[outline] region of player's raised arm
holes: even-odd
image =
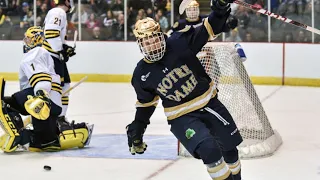
[[[195,29],[189,36],[189,45],[192,50],[194,53],[198,53],[201,49],[207,42],[209,40],[211,40],[217,37],[217,35],[223,32],[227,20],[229,16],[231,11],[229,2],[230,3],[231,3],[235,0],[211,0],[211,4],[210,6],[212,10],[212,11],[207,18],[205,18],[202,26],[195,28]]]
[[[147,90],[142,87],[143,85],[138,81],[143,81],[143,78],[148,78],[146,77],[150,75],[141,75],[141,79],[137,74],[141,74],[136,69],[132,79],[132,85],[134,88],[137,95],[136,112],[134,121],[126,127],[127,131],[128,140],[128,144],[130,152],[134,155],[135,153],[142,154],[143,154],[146,149],[147,145],[143,142],[143,135],[146,129],[148,124],[150,124],[150,118],[154,112],[159,100],[159,96]]]

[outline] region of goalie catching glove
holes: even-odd
[[[142,154],[146,151],[147,147],[147,144],[143,142],[143,135],[147,126],[146,124],[137,121],[133,121],[132,123],[126,126],[128,141],[129,151],[130,151],[132,155],[138,154]]]
[[[44,90],[38,90],[35,96],[30,96],[32,95],[27,96],[28,99],[24,104],[26,111],[32,116],[40,120],[47,120],[50,114],[51,103],[50,100],[48,93]]]
[[[73,56],[76,55],[75,48],[70,46],[66,44],[63,44],[63,50],[58,53],[60,53],[60,57],[62,61],[67,62],[68,62],[70,56],[71,57]]]

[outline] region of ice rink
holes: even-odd
[[[179,158],[176,154],[177,142],[170,132],[160,104],[151,119],[151,124],[147,128],[145,141],[149,146],[145,154],[132,156],[128,150],[124,127],[134,119],[136,97],[132,88],[129,83],[85,83],[72,91],[68,113],[68,118],[77,122],[83,121],[95,124],[91,146],[85,149],[51,153],[28,153],[30,152],[8,154],[0,153],[0,166],[1,180],[114,180],[210,180],[202,161],[189,158]],[[244,180],[320,180],[320,88],[277,86],[255,86],[258,94],[274,129],[278,130],[283,139],[283,144],[273,156],[260,159],[242,161],[242,172]],[[17,82],[7,82],[5,94],[9,95],[18,90],[19,86]],[[52,167],[52,171],[46,171],[42,168],[45,164]]]

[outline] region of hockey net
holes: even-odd
[[[208,74],[217,85],[219,90],[218,97],[221,102],[225,105],[233,117],[244,140],[238,147],[240,159],[254,158],[272,155],[282,143],[282,139],[278,132],[272,128],[267,116],[244,66],[233,44],[231,43],[218,43],[208,42],[197,55]],[[179,143],[178,152],[179,156],[184,156],[188,157],[191,156],[181,143]]]

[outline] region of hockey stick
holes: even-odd
[[[320,34],[320,30],[318,29],[313,28],[305,24],[303,24],[299,22],[292,20],[283,16],[273,13],[269,11],[255,6],[241,1],[236,0],[234,3],[238,4],[247,8],[255,11],[268,16],[272,17],[276,19],[284,22],[287,23],[291,24],[304,29],[311,32],[318,34]]]
[[[66,94],[78,86],[85,81],[88,77],[89,76],[86,76],[81,79],[81,80],[71,87],[64,92],[63,91],[62,96],[66,95]]]
[[[74,42],[73,43],[74,47],[72,48],[76,48],[76,43],[78,35],[78,31],[76,30],[75,29],[74,36]]]
[[[238,4],[247,8],[255,11],[260,13],[271,17],[284,22],[287,23],[291,24],[304,29],[306,30],[320,35],[320,30],[318,29],[313,28],[305,24],[295,21],[283,16],[273,13],[269,11],[255,6],[238,0],[235,0],[234,3]],[[179,8],[179,13],[182,14],[191,2],[193,0],[183,0],[180,5]]]

